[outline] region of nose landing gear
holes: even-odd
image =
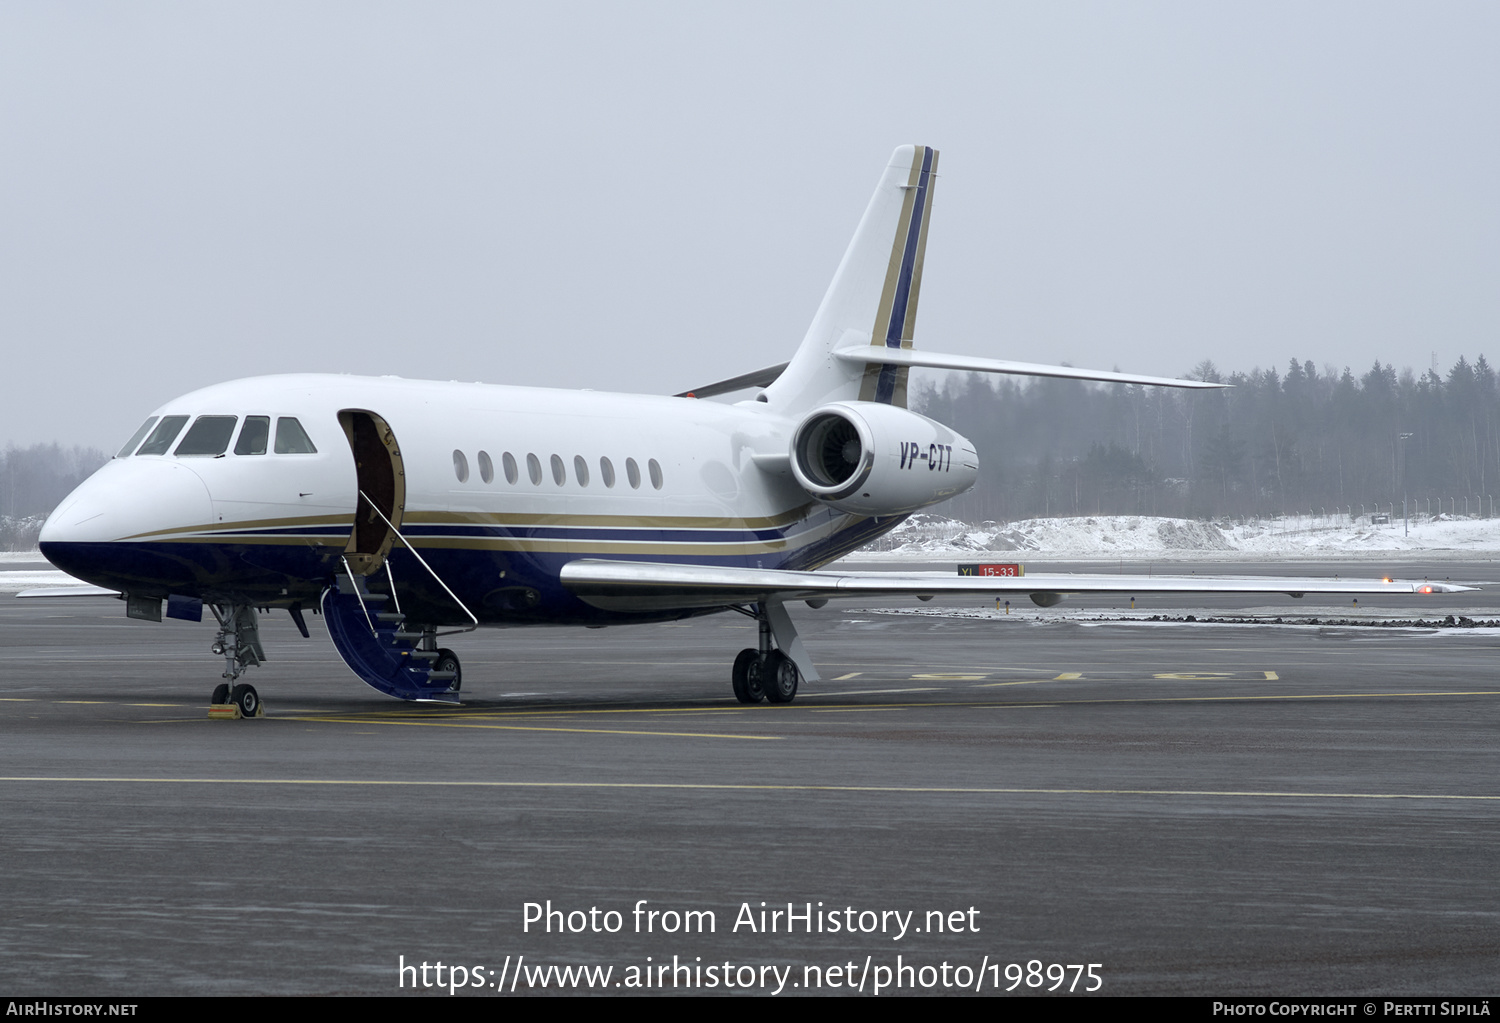
[[[263,717],[262,705],[254,686],[236,681],[244,671],[263,662],[266,656],[259,640],[257,615],[254,606],[235,604],[226,606],[209,605],[220,627],[211,649],[214,654],[225,656],[226,668],[222,677],[230,681],[216,686],[211,697],[210,717]]]

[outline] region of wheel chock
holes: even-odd
[[[226,704],[210,704],[209,709],[209,719],[217,719],[238,720],[245,717],[237,704],[230,703]],[[264,718],[264,703],[258,703],[255,713],[249,716],[255,718]]]

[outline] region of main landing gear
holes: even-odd
[[[431,668],[428,675],[428,682],[437,682],[445,680],[449,682],[448,692],[460,693],[462,679],[461,664],[457,654],[449,648],[441,648],[437,646],[437,629],[433,627],[425,627],[422,631],[422,638],[418,641],[417,648],[421,655],[431,662]]]
[[[219,631],[211,648],[212,653],[225,656],[226,668],[222,677],[229,681],[217,686],[212,693],[210,715],[229,717],[263,717],[262,706],[255,687],[236,681],[244,671],[263,662],[266,656],[259,640],[257,615],[254,606],[237,604],[233,605],[209,605],[219,624]]]
[[[764,602],[747,609],[736,607],[737,611],[756,619],[758,627],[758,647],[742,650],[736,658],[732,671],[732,691],[740,703],[752,704],[763,700],[777,704],[791,703],[795,698],[802,680],[815,681],[820,677],[807,655],[782,604],[778,602]]]

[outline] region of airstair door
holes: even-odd
[[[353,572],[362,576],[371,575],[382,567],[401,526],[405,499],[405,479],[401,454],[392,430],[380,416],[368,410],[347,409],[339,412],[338,417],[349,442],[357,470],[358,494],[353,529],[345,549],[345,558]]]

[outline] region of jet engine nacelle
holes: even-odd
[[[977,479],[978,456],[971,442],[940,423],[905,409],[874,402],[835,402],[816,409],[805,417],[793,434],[790,453],[791,470],[800,485],[815,498],[842,511],[873,516],[907,513],[947,499],[969,489]]]

